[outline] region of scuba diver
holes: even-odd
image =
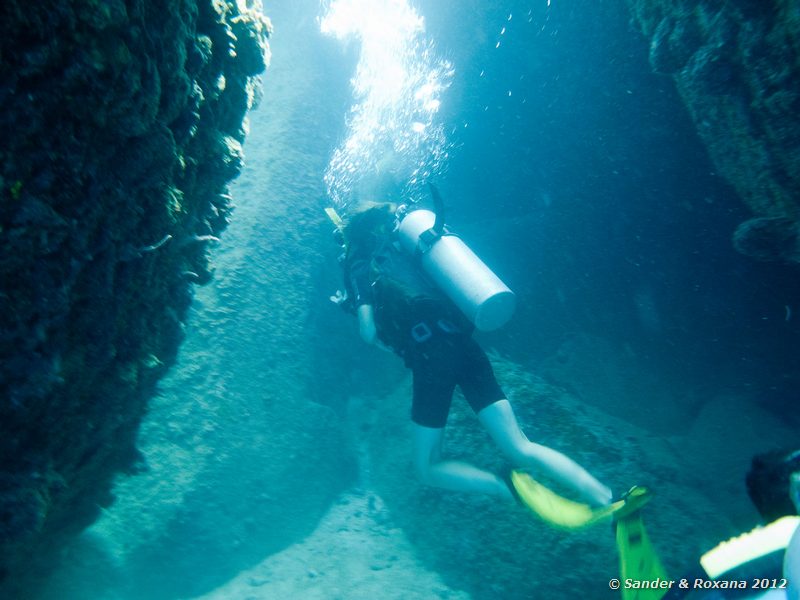
[[[746,485],[749,497],[766,524],[720,544],[702,556],[696,572],[686,579],[691,582],[706,581],[708,587],[691,585],[687,588],[673,588],[662,599],[667,600],[682,598],[696,600],[705,599],[724,600],[730,598],[739,598],[779,600],[800,600],[800,510],[800,449],[769,452],[755,456],[746,477]],[[724,590],[712,587],[714,582],[735,582],[741,587]]]
[[[413,464],[422,483],[455,491],[482,493],[513,501],[519,498],[509,480],[464,462],[446,458],[442,453],[443,437],[454,390],[458,386],[482,425],[505,456],[517,467],[537,471],[565,486],[593,506],[606,506],[612,499],[611,490],[574,461],[556,450],[530,441],[520,428],[511,405],[496,379],[491,365],[484,351],[472,337],[473,329],[493,320],[475,309],[468,317],[472,292],[481,286],[482,269],[489,271],[456,237],[443,230],[437,205],[436,225],[414,236],[415,251],[401,250],[402,228],[424,213],[435,216],[428,211],[415,211],[403,214],[391,203],[369,205],[354,213],[343,223],[330,208],[328,214],[344,237],[345,253],[343,257],[345,291],[331,298],[357,316],[360,336],[367,343],[396,353],[413,373],[413,395],[411,407],[413,426]],[[435,264],[428,270],[422,268],[426,261],[437,261],[435,249],[451,253],[448,243],[456,248],[449,267],[461,288],[461,303],[442,291],[442,274],[449,265]],[[510,290],[494,297],[506,298],[493,307],[504,310]],[[428,234],[427,246],[420,250],[424,234]],[[435,269],[439,276],[438,285],[433,283]],[[433,199],[441,201],[432,185]]]
[[[623,600],[731,600],[735,599],[762,600],[800,600],[800,491],[800,450],[773,451],[755,456],[746,478],[747,493],[766,524],[719,544],[701,557],[697,566],[678,580],[668,576],[644,529],[638,507],[632,504],[633,511],[626,515],[621,511],[614,515],[622,571],[620,589]],[[646,493],[639,496],[646,501]]]

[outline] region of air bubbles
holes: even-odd
[[[325,15],[319,21],[323,32],[342,40],[355,39],[360,43],[360,54],[355,74],[352,79],[353,104],[346,118],[347,133],[333,153],[324,177],[328,193],[337,210],[345,212],[350,205],[363,199],[403,194],[412,201],[422,196],[423,186],[430,177],[442,171],[447,157],[446,131],[435,120],[441,104],[440,97],[449,86],[454,74],[452,63],[437,57],[432,43],[424,37],[424,19],[404,0],[332,0]]]

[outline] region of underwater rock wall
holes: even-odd
[[[9,0],[0,9],[0,119],[4,133],[0,142],[0,423],[0,579],[7,586],[77,532],[88,526],[113,499],[109,490],[115,473],[136,470],[141,462],[135,444],[137,430],[156,385],[175,360],[194,286],[211,278],[207,251],[226,225],[231,201],[226,184],[241,170],[245,114],[257,98],[258,75],[267,66],[269,23],[255,6],[217,0],[30,2]]]
[[[340,280],[329,223],[319,201],[326,192],[321,178],[338,130],[323,125],[341,120],[341,107],[350,98],[346,67],[338,54],[322,52],[308,40],[318,35],[316,23],[305,17],[319,7],[314,0],[301,0],[270,6],[272,61],[258,108],[247,115],[251,130],[245,146],[247,160],[240,176],[229,187],[237,205],[231,222],[213,254],[216,271],[211,283],[196,290],[176,364],[160,384],[140,428],[137,445],[146,460],[147,472],[117,478],[114,487],[115,502],[98,521],[64,547],[63,559],[37,591],[36,600],[83,600],[88,598],[168,600],[202,595],[310,534],[339,492],[353,483],[355,469],[338,398],[347,393],[341,331],[358,340],[353,320],[327,299]],[[337,346],[334,356],[321,356],[326,337]]]
[[[672,77],[720,174],[728,180],[756,216],[739,226],[733,236],[737,251],[760,260],[800,261],[800,207],[800,122],[796,117],[800,108],[800,90],[796,82],[800,76],[800,9],[791,0],[747,1],[627,0],[635,21],[650,42],[650,63],[654,70]]]

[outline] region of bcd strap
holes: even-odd
[[[433,200],[435,213],[436,216],[432,231],[439,236],[441,236],[445,229],[445,211],[444,202],[437,188],[433,184],[429,182],[429,186]]]
[[[435,226],[424,231],[420,234],[416,248],[416,254],[418,257],[428,252],[432,247],[446,232],[436,231]]]
[[[433,200],[435,213],[435,221],[433,226],[420,234],[416,248],[415,254],[418,257],[428,252],[436,242],[444,235],[451,235],[445,226],[445,217],[444,202],[436,187],[432,183],[428,183]]]

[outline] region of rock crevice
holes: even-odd
[[[654,70],[672,77],[718,172],[728,181],[755,215],[755,221],[743,223],[734,234],[734,244],[739,251],[760,260],[778,260],[796,262],[800,259],[800,193],[800,123],[796,118],[800,105],[800,89],[796,83],[800,74],[800,12],[794,2],[783,0],[760,2],[706,0],[698,3],[679,0],[627,0],[635,22],[650,41],[650,63]]]

